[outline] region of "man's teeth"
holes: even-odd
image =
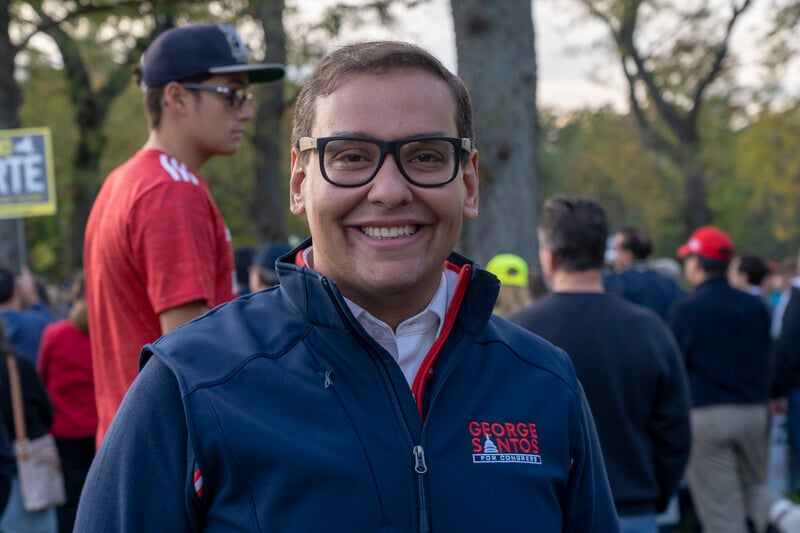
[[[361,227],[361,231],[371,237],[382,239],[402,237],[413,235],[417,230],[417,226],[408,225],[395,227]]]

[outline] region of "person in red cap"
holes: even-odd
[[[87,302],[99,423],[96,441],[99,445],[123,397],[137,373],[141,347],[234,296],[235,270],[230,233],[198,170],[213,156],[235,154],[245,136],[246,124],[254,115],[248,88],[251,83],[273,81],[284,76],[282,64],[249,64],[247,48],[234,28],[224,24],[202,24],[170,29],[158,36],[148,48],[134,77],[143,91],[150,133],[144,147],[107,177],[92,208],[86,230],[84,257]]]
[[[691,426],[693,440],[686,476],[692,498],[704,531],[708,533],[747,533],[749,519],[759,532],[766,531],[769,523],[782,532],[800,532],[800,507],[774,493],[764,484],[768,423],[770,336],[770,319],[767,309],[758,298],[729,286],[726,273],[734,252],[734,243],[727,233],[713,226],[700,227],[676,253],[684,260],[684,276],[695,289],[693,293],[675,303],[668,313],[668,321],[684,356],[692,399]]]

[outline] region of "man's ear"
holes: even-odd
[[[555,252],[541,246],[541,243],[539,249],[539,258],[540,266],[543,276],[548,279],[552,278],[553,274],[556,270],[558,266],[558,262]]]
[[[172,112],[181,115],[185,113],[186,109],[186,101],[187,91],[177,82],[173,81],[164,86],[162,98],[162,106],[170,108]]]
[[[290,194],[290,211],[296,215],[301,215],[305,213],[305,204],[304,200],[303,187],[306,177],[306,173],[302,158],[293,147],[291,154]]]
[[[463,217],[467,219],[473,219],[478,216],[479,204],[478,154],[477,150],[473,150],[464,166],[462,178],[465,186],[465,192],[463,212]]]

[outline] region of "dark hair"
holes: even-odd
[[[691,254],[698,258],[698,264],[703,271],[710,276],[714,277],[719,276],[725,276],[729,265],[730,261],[713,260],[703,256],[695,254]]]
[[[645,260],[652,252],[652,247],[647,237],[643,232],[636,228],[630,226],[621,228],[618,232],[622,237],[619,247],[630,251],[637,260]]]
[[[15,276],[11,271],[3,267],[0,267],[0,304],[7,304],[11,299],[15,290]]]
[[[0,363],[1,364],[5,365],[4,357],[10,354],[15,356],[15,350],[13,346],[8,342],[6,335],[7,335],[5,321],[0,318],[0,357],[4,358]]]
[[[738,272],[745,274],[749,285],[760,285],[769,273],[770,271],[768,265],[761,257],[753,255],[745,255],[740,257],[737,268]]]
[[[291,141],[294,148],[299,149],[299,138],[306,136],[310,136],[315,119],[315,105],[319,97],[330,95],[347,81],[351,76],[359,74],[381,75],[399,69],[414,69],[426,71],[440,78],[448,84],[456,105],[456,128],[458,137],[474,139],[472,107],[468,91],[462,80],[453,74],[437,59],[427,51],[413,44],[397,41],[371,41],[352,44],[335,50],[322,59],[305,82],[296,100]]]
[[[140,63],[131,67],[131,72],[135,83],[139,86],[143,93],[146,113],[148,120],[148,125],[151,130],[158,130],[160,126],[161,122],[164,91],[165,86],[161,86],[153,88],[145,87],[143,80],[143,74]],[[180,83],[185,82],[199,83],[206,80],[212,76],[212,74],[202,74],[181,80],[175,80]]]
[[[575,272],[602,268],[604,264],[604,255],[608,234],[606,214],[601,205],[592,199],[575,195],[558,195],[547,200],[542,209],[538,226],[541,236],[540,246],[554,253],[560,268],[569,272]]]

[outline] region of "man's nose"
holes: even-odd
[[[401,171],[393,154],[389,153],[384,159],[376,175],[369,184],[370,189],[368,195],[368,199],[373,202],[382,203],[388,206],[394,206],[409,202],[413,196],[410,183],[406,180]]]

